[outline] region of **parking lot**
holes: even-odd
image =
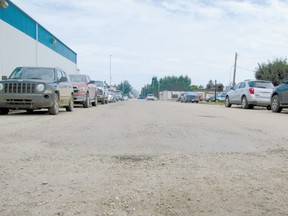
[[[288,215],[288,135],[286,127],[288,110],[284,110],[280,113],[274,113],[264,108],[257,108],[246,110],[236,106],[230,108],[220,105],[139,100],[135,99],[106,105],[100,105],[86,109],[77,106],[72,113],[61,109],[57,116],[49,115],[44,111],[36,111],[32,114],[24,111],[16,111],[0,117],[0,215],[142,215]]]

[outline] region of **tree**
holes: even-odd
[[[116,89],[122,91],[124,95],[125,94],[128,95],[133,88],[132,87],[128,81],[126,80],[123,82],[122,82],[116,86]]]
[[[214,82],[211,80],[210,79],[206,86],[206,89],[210,89],[209,90],[214,88]]]
[[[200,88],[196,85],[191,85],[191,89],[198,89]]]
[[[286,79],[288,78],[288,68],[287,59],[283,59],[279,58],[280,59],[276,59],[273,61],[272,62],[268,61],[268,63],[263,63],[259,64],[258,62],[258,68],[256,68],[255,77],[256,79],[265,80],[269,80],[276,86],[280,84]]]
[[[211,79],[206,86],[206,89],[211,90],[215,90],[215,84]],[[219,91],[223,91],[224,87],[225,86],[221,83],[216,83],[216,90]]]
[[[166,91],[164,90],[171,91],[187,91],[191,90],[191,80],[187,75],[185,76],[182,75],[178,77],[174,76],[169,76],[162,78],[158,81],[157,77],[156,76],[152,77],[151,85],[148,84],[143,87],[141,91],[141,95],[144,96],[145,96],[148,94],[152,93],[156,96],[158,95],[158,91]],[[159,82],[160,84],[160,88],[158,88]]]
[[[166,90],[169,91],[187,91],[191,90],[191,79],[186,75],[187,76],[183,76],[181,75],[180,77],[172,76],[168,76],[160,79],[160,91]]]

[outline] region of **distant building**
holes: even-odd
[[[14,4],[10,1],[6,0],[4,6],[0,8],[0,78],[4,75],[9,75],[17,66],[30,66],[53,67],[60,67],[68,73],[78,73],[77,66],[77,54],[54,35],[47,30]],[[6,5],[7,3],[7,7],[3,7]]]

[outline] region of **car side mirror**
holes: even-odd
[[[61,77],[59,81],[60,82],[67,82],[68,81],[67,77]]]
[[[7,80],[9,78],[6,76],[2,76],[2,80]]]

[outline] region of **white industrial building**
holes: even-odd
[[[9,76],[12,71],[17,67],[22,66],[56,67],[59,67],[68,73],[77,73],[77,54],[57,38],[23,11],[10,1],[6,0],[0,0],[0,78],[4,75]]]

